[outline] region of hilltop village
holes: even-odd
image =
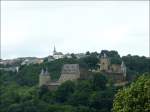
[[[11,71],[16,71],[18,72],[20,66],[35,64],[41,64],[46,60],[49,62],[59,59],[66,58],[72,58],[72,56],[74,56],[78,59],[82,58],[86,56],[84,53],[82,53],[72,54],[74,53],[70,54],[71,53],[64,54],[61,52],[57,52],[55,47],[54,45],[53,53],[52,55],[48,55],[48,56],[42,58],[32,57],[22,57],[14,59],[5,59],[7,60],[0,59],[0,66],[1,64],[0,70]]]

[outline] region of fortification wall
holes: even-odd
[[[75,80],[81,77],[80,76],[79,74],[62,74],[59,80],[57,81],[60,83],[62,83],[68,80]]]

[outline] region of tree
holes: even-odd
[[[67,81],[65,82],[59,86],[55,94],[56,100],[57,101],[61,103],[65,102],[66,100],[67,102],[67,98],[74,92],[75,85],[74,82],[70,81]]]
[[[76,59],[77,58],[73,52],[71,55],[72,58]]]
[[[150,66],[150,58],[147,58],[143,56],[142,57],[138,56],[134,55],[136,56],[126,55],[128,56],[123,56],[122,58],[124,61],[126,65],[130,70],[135,71],[142,74],[145,72],[150,72],[150,68],[149,70]]]
[[[129,87],[124,88],[117,93],[114,100],[113,107],[113,111],[116,112],[150,112],[150,72],[149,74],[145,74],[138,78],[137,81],[133,82]]]
[[[112,89],[111,91],[107,90],[103,90],[105,91],[93,91],[89,99],[90,105],[90,107],[92,107],[98,110],[100,110],[100,112],[110,112],[110,111],[112,107],[113,97],[114,95]]]
[[[75,90],[73,94],[70,96],[69,101],[68,99],[69,104],[76,105],[74,106],[82,105],[87,106],[88,104],[88,99],[92,91],[92,87],[90,81],[86,80],[78,80],[78,82],[76,84]]]
[[[120,56],[117,51],[113,50],[110,51],[106,50],[102,50],[100,54],[100,56],[104,55],[104,53],[109,57],[113,57],[120,58]]]
[[[92,85],[94,90],[101,90],[102,88],[102,90],[106,88],[107,78],[103,75],[100,73],[94,73],[91,81],[92,81]]]
[[[121,64],[122,61],[121,58],[114,57],[110,58],[111,60],[111,64]]]
[[[39,94],[39,98],[40,98],[45,94],[48,92],[49,92],[48,87],[45,85],[44,85],[40,87],[38,94]]]
[[[93,69],[97,69],[98,65],[97,67],[97,62],[98,64],[99,60],[96,56],[90,55],[92,56],[88,56],[82,59],[81,61],[87,65],[88,69],[92,70]]]
[[[90,55],[90,52],[88,51],[87,50],[86,55]]]

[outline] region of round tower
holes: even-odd
[[[39,85],[40,87],[44,85],[49,85],[51,81],[51,78],[49,74],[47,68],[45,72],[44,71],[42,68],[40,75],[39,76]]]

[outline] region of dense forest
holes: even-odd
[[[72,53],[72,58],[67,58],[59,59],[49,62],[46,57],[42,64],[36,64],[24,65],[19,68],[19,72],[3,71],[2,69],[0,72],[0,111],[3,112],[112,112],[110,111],[117,112],[150,112],[150,99],[149,95],[150,91],[150,58],[145,57],[135,56],[129,55],[121,57],[117,51],[110,51],[104,50],[99,53],[95,52],[89,53],[91,52],[86,52],[86,57],[78,59]],[[59,86],[57,90],[53,91],[48,90],[47,86],[38,87],[38,82],[39,76],[41,69],[47,67],[50,74],[53,80],[57,80],[60,76],[62,66],[67,63],[78,63],[82,71],[82,74],[89,78],[82,78],[76,81],[67,81]],[[129,83],[123,87],[117,87],[113,85],[113,83],[102,74],[98,73],[89,72],[89,70],[98,69],[99,58],[104,52],[111,59],[111,63],[119,64],[123,60],[127,67],[127,80]]]

